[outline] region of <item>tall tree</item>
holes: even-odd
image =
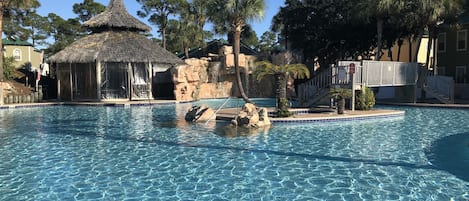
[[[136,0],[141,6],[141,10],[136,13],[141,17],[149,17],[148,21],[152,24],[157,25],[162,38],[162,47],[166,49],[166,31],[168,24],[169,20],[169,16],[176,15],[181,4],[185,2],[184,0]]]
[[[275,32],[267,31],[261,35],[260,40],[258,46],[258,48],[261,52],[272,53],[273,50],[277,48],[278,44],[277,40],[277,36]]]
[[[272,30],[280,33],[283,45],[285,49],[299,51],[303,52],[304,59],[312,61],[317,59],[321,67],[326,67],[335,62],[343,56],[356,57],[370,50],[374,41],[374,24],[368,22],[363,20],[356,20],[353,8],[357,5],[357,0],[306,1],[298,0],[287,0],[284,7],[281,7],[279,12],[274,18],[272,22]]]
[[[3,20],[4,14],[8,13],[8,10],[15,9],[24,9],[26,10],[32,8],[36,8],[40,6],[40,4],[38,0],[1,0],[0,3],[0,39],[1,39],[3,38],[2,34],[3,32],[3,28],[2,30],[3,24]],[[0,57],[0,83],[3,82],[3,57]],[[3,50],[3,45],[1,41],[2,40],[0,40],[0,46]],[[3,94],[0,94],[0,98],[3,100]],[[3,55],[3,51],[1,50],[0,49],[1,55]],[[0,92],[4,91],[0,88]],[[3,101],[0,101],[0,103],[3,103]]]
[[[61,50],[76,40],[84,36],[86,33],[84,29],[81,24],[77,18],[71,18],[66,20],[55,14],[49,13],[47,17],[50,24],[50,35],[55,42],[44,51],[48,55],[53,54]]]
[[[75,3],[73,6],[73,12],[78,15],[79,20],[83,23],[83,22],[87,21],[98,14],[104,11],[106,7],[102,4],[95,2],[93,1],[95,0],[85,0],[81,3]]]
[[[373,18],[376,22],[377,48],[377,52],[375,56],[375,60],[379,61],[382,55],[381,55],[383,44],[383,30],[386,22],[392,14],[394,12],[400,12],[398,11],[404,7],[401,6],[405,4],[405,0],[364,0],[359,2],[356,7],[356,12],[364,18],[369,20]],[[361,12],[365,10],[367,12]]]
[[[233,34],[234,42],[233,40],[234,57],[236,80],[237,85],[241,96],[245,102],[252,103],[247,96],[244,90],[241,79],[239,65],[240,43],[240,36],[244,26],[246,25],[248,21],[257,19],[263,16],[265,5],[264,0],[210,0],[209,21],[213,22],[215,27],[229,27],[230,32]]]

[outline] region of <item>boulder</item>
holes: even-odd
[[[204,105],[200,106],[195,106],[191,107],[187,113],[186,112],[185,119],[186,121],[197,122],[205,122],[216,119],[216,115],[214,110]]]
[[[270,120],[268,117],[267,109],[265,108],[257,108],[254,104],[248,103],[246,103],[238,114],[232,121],[232,125],[236,126],[245,127],[255,127],[255,128],[267,126],[271,124]]]

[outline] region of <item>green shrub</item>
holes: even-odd
[[[12,80],[14,78],[15,74],[15,70],[14,63],[15,61],[13,57],[3,57],[3,73],[4,79],[5,81]]]
[[[355,104],[355,109],[360,110],[370,110],[374,107],[375,103],[375,97],[373,92],[370,88],[366,87],[364,87],[358,94],[357,92]]]

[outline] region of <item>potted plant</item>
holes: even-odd
[[[352,95],[351,89],[342,88],[338,87],[339,88],[331,88],[329,92],[329,95],[334,98],[335,101],[337,106],[337,113],[340,114],[344,114],[345,106],[345,100],[346,98],[350,98]]]

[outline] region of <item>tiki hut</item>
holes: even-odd
[[[183,63],[183,61],[154,42],[147,38],[141,33],[150,32],[150,27],[140,21],[129,14],[124,6],[122,0],[111,0],[106,10],[83,24],[90,30],[91,34],[76,41],[61,51],[50,57],[49,61],[55,65],[58,85],[58,100],[73,101],[120,100],[132,100],[153,99],[152,88],[157,73],[166,71],[170,67]]]

